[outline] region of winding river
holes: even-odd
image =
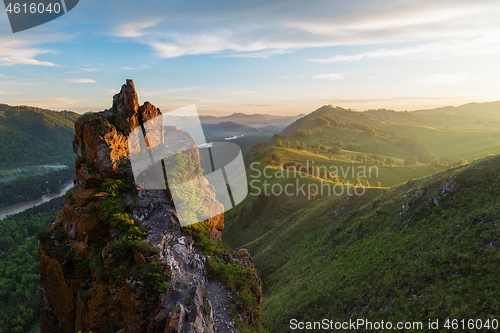
[[[0,220],[4,219],[8,215],[19,213],[25,210],[39,205],[42,203],[49,201],[54,198],[64,195],[66,192],[68,190],[74,186],[73,179],[64,184],[58,193],[51,194],[49,195],[45,195],[41,198],[34,200],[26,202],[18,203],[18,204],[2,208],[0,208]]]

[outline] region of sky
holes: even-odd
[[[50,22],[22,32],[12,33],[5,10],[0,15],[0,103],[35,106],[57,110],[71,110],[81,113],[111,108],[113,94],[117,93],[127,77],[134,80],[141,104],[148,101],[166,111],[195,103],[200,114],[227,115],[235,112],[292,115],[309,113],[326,104],[359,110],[382,108],[401,110],[412,110],[500,100],[500,5],[498,1],[391,0],[267,1],[113,0],[82,0],[70,12]]]

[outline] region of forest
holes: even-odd
[[[13,332],[17,333],[26,331],[29,327],[38,321],[39,315],[38,302],[39,276],[38,241],[34,235],[39,231],[45,228],[54,221],[54,216],[63,208],[63,197],[58,197],[50,201],[17,214],[8,217],[0,221],[0,332],[4,333]]]
[[[4,167],[61,162],[69,157],[74,158],[71,143],[74,136],[74,123],[78,116],[76,113],[67,111],[58,112],[25,106],[11,106],[4,104],[0,104],[0,167]]]
[[[74,174],[74,168],[70,167],[51,172],[47,174],[31,176],[30,177],[20,178],[4,183],[0,183],[0,208],[12,205],[20,202],[24,202],[41,198],[43,195],[58,192],[63,184],[70,180]]]

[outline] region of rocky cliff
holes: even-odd
[[[127,81],[113,98],[113,108],[101,112],[83,115],[75,124],[74,151],[76,155],[75,187],[66,194],[64,208],[46,233],[41,233],[39,251],[41,276],[39,302],[41,310],[41,332],[165,332],[235,332],[234,321],[240,328],[250,325],[259,330],[262,322],[262,290],[251,259],[245,249],[230,255],[221,244],[221,232],[225,226],[223,214],[182,229],[168,191],[139,188],[135,183],[129,159],[133,146],[129,147],[127,137],[133,130],[162,113],[148,101],[140,106],[132,79]],[[213,306],[214,301],[206,291],[211,281],[208,277],[220,278],[233,300],[228,306]],[[146,135],[146,144],[151,148],[168,140],[161,132]],[[229,315],[215,311],[232,312],[233,323],[221,323],[216,320]],[[207,204],[214,210],[220,204],[211,199]],[[206,192],[214,191],[207,186]]]

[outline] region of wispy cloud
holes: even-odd
[[[472,39],[490,34],[498,30],[498,24],[494,17],[500,16],[500,7],[493,1],[460,2],[403,1],[381,2],[374,3],[370,0],[361,0],[354,2],[335,2],[323,0],[312,2],[295,2],[291,7],[289,1],[277,0],[271,3],[259,2],[250,2],[236,5],[225,1],[215,2],[210,6],[178,6],[174,11],[167,5],[156,2],[127,10],[135,17],[135,21],[117,19],[112,34],[119,37],[134,38],[139,42],[150,46],[159,57],[168,58],[188,55],[226,53],[221,56],[234,57],[265,58],[291,52],[303,48],[351,45],[368,45],[402,43],[428,43],[433,40],[457,40]],[[336,55],[332,57],[318,60],[324,62],[353,61],[368,57],[385,56],[381,53],[363,53],[352,55]],[[252,15],[240,15],[245,11]],[[155,13],[155,18],[151,19],[151,13]],[[258,23],[254,20],[258,16]]]
[[[26,65],[49,66],[55,66],[57,65],[49,61],[38,60],[36,57],[42,54],[52,53],[55,51],[37,47],[35,45],[52,40],[55,40],[61,38],[58,34],[49,34],[43,39],[38,39],[36,35],[16,36],[16,38],[10,36],[6,37],[0,38],[0,65]]]
[[[120,37],[142,37],[148,33],[147,29],[156,26],[163,20],[159,18],[155,19],[150,18],[146,21],[138,21],[128,22],[124,24],[120,24],[113,32],[114,35]]]
[[[290,53],[294,53],[294,51],[290,50],[265,50],[263,51],[237,54],[227,55],[223,56],[226,57],[230,57],[251,58],[266,58],[266,59],[272,56],[285,54]]]
[[[226,95],[246,95],[256,93],[253,91],[220,91],[217,93],[221,94]]]
[[[92,79],[87,79],[81,78],[79,79],[68,79],[62,80],[63,82],[70,83],[96,83],[96,81]]]
[[[500,53],[500,46],[496,42],[500,37],[500,28],[496,31],[492,31],[491,33],[481,37],[457,39],[422,44],[413,46],[394,48],[390,49],[386,48],[374,50],[352,55],[336,55],[330,58],[316,59],[309,59],[309,61],[320,63],[328,63],[352,61],[358,61],[367,58],[406,58],[410,59],[417,58],[433,59],[467,55],[482,54],[495,54]]]
[[[405,82],[409,82],[431,86],[444,85],[456,84],[461,83],[469,79],[468,73],[458,73],[456,74],[432,74],[425,76],[413,78]]]
[[[321,74],[313,75],[310,77],[314,79],[325,80],[341,80],[343,77],[343,75],[338,73],[331,73],[327,74]]]
[[[0,95],[7,95],[20,94],[20,92],[10,91],[6,91],[0,90]]]
[[[242,103],[238,105],[249,107],[268,107],[277,106],[277,104],[273,104],[257,103]]]

